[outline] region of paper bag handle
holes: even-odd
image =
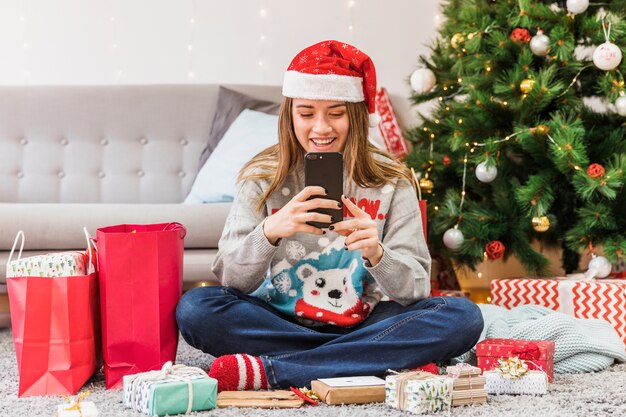
[[[22,230],[19,230],[15,238],[7,263],[7,268],[11,261],[12,257],[15,249],[18,242],[18,238],[19,240],[21,236],[21,243],[19,253],[17,259],[17,260],[21,260],[21,256],[24,246],[25,242],[25,238],[24,234]]]
[[[86,227],[83,227],[83,231],[85,235],[87,243],[87,250],[89,254],[88,266],[86,270],[86,274],[89,275],[94,272],[96,272],[92,262],[92,249],[91,251],[92,247],[96,253],[97,249],[94,242],[89,233]]]
[[[164,227],[163,231],[169,231],[180,230],[182,231],[181,236],[181,240],[182,238],[183,240],[186,235],[187,231],[183,224],[176,222],[172,222],[168,224]]]

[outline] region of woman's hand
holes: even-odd
[[[287,204],[274,214],[266,218],[263,228],[263,230],[269,242],[275,245],[279,239],[289,237],[299,232],[320,235],[327,233],[322,229],[306,224],[306,222],[318,222],[329,223],[333,221],[332,216],[309,211],[314,209],[323,208],[338,209],[342,206],[334,200],[321,198],[317,198],[307,201],[308,198],[315,195],[326,195],[326,191],[323,187],[315,186],[308,186],[290,200]]]
[[[339,234],[347,237],[345,242],[347,250],[360,250],[362,256],[368,260],[372,266],[377,265],[383,254],[383,250],[378,237],[378,231],[376,222],[370,218],[372,217],[361,209],[349,199],[342,195],[342,201],[349,210],[356,218],[342,221],[330,226],[330,230],[333,230]]]

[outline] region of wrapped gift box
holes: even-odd
[[[616,330],[626,344],[626,280],[604,280],[580,281],[564,278],[543,279],[519,278],[492,280],[491,285],[492,303],[510,309],[519,305],[532,304],[542,306],[580,318],[589,319],[601,319],[610,323]]]
[[[481,374],[482,370],[480,368],[464,363],[453,366],[447,366],[447,375],[453,380],[453,385],[452,406],[460,406],[487,402],[487,393],[484,388],[485,383],[485,379]]]
[[[482,374],[486,378],[485,389],[488,394],[519,394],[542,395],[547,393],[547,389],[548,381],[547,376],[544,372],[538,371],[530,371],[524,375],[518,378],[507,378],[497,371],[486,371]]]
[[[56,417],[98,417],[98,412],[97,408],[93,402],[89,401],[81,401],[78,403],[73,402],[69,404],[64,404],[58,405]]]
[[[154,416],[185,414],[189,411],[201,411],[215,408],[217,397],[217,381],[198,368],[189,367],[182,365],[172,365],[168,361],[161,371],[153,371],[123,376],[123,397],[125,406],[149,415]]]
[[[299,397],[292,391],[280,390],[275,390],[271,391],[223,391],[218,394],[217,399],[217,406],[220,408],[228,408],[232,407],[239,408],[262,408],[266,409],[287,408],[299,408],[304,404],[304,400]]]
[[[386,397],[385,388],[385,381],[377,377],[365,376],[360,377],[331,378],[320,380],[314,380],[311,384],[311,389],[317,396],[322,401],[329,405],[346,404],[359,404],[380,402],[384,402]]]
[[[554,341],[536,341],[509,339],[501,339],[489,338],[478,343],[476,347],[476,354],[478,361],[478,366],[484,371],[489,371],[494,369],[498,364],[498,358],[518,357],[525,360],[530,370],[542,370],[547,374],[549,382],[553,382],[554,356],[554,350],[555,346]]]
[[[410,372],[410,373],[387,376],[385,387],[386,395],[385,402],[389,405],[400,410],[420,414],[431,412],[449,410],[452,405],[453,379],[443,376],[438,376],[425,372]]]
[[[88,263],[88,256],[83,252],[59,252],[18,259],[10,262],[7,266],[7,276],[14,277],[29,276],[50,277],[73,276],[79,276],[86,275],[86,267]]]

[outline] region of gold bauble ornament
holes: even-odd
[[[533,217],[532,220],[532,225],[534,230],[538,232],[544,232],[550,229],[550,222],[547,216],[542,216],[540,217]]]
[[[533,89],[535,82],[533,79],[524,79],[520,84],[520,90],[525,94],[527,94]]]
[[[432,180],[430,180],[427,176],[425,177],[420,179],[419,181],[419,185],[422,191],[431,194],[434,188],[434,184]]]
[[[457,33],[453,35],[450,41],[450,45],[455,49],[456,49],[460,46],[458,45],[465,40],[463,36],[459,33]]]

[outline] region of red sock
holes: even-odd
[[[431,373],[435,375],[439,375],[439,371],[438,368],[436,364],[431,362],[413,369],[415,370],[419,370]]]
[[[218,381],[218,392],[224,391],[241,390],[255,390],[268,389],[268,384],[263,365],[259,357],[243,354],[236,354],[234,355],[225,355],[218,358],[213,362],[208,375]]]

